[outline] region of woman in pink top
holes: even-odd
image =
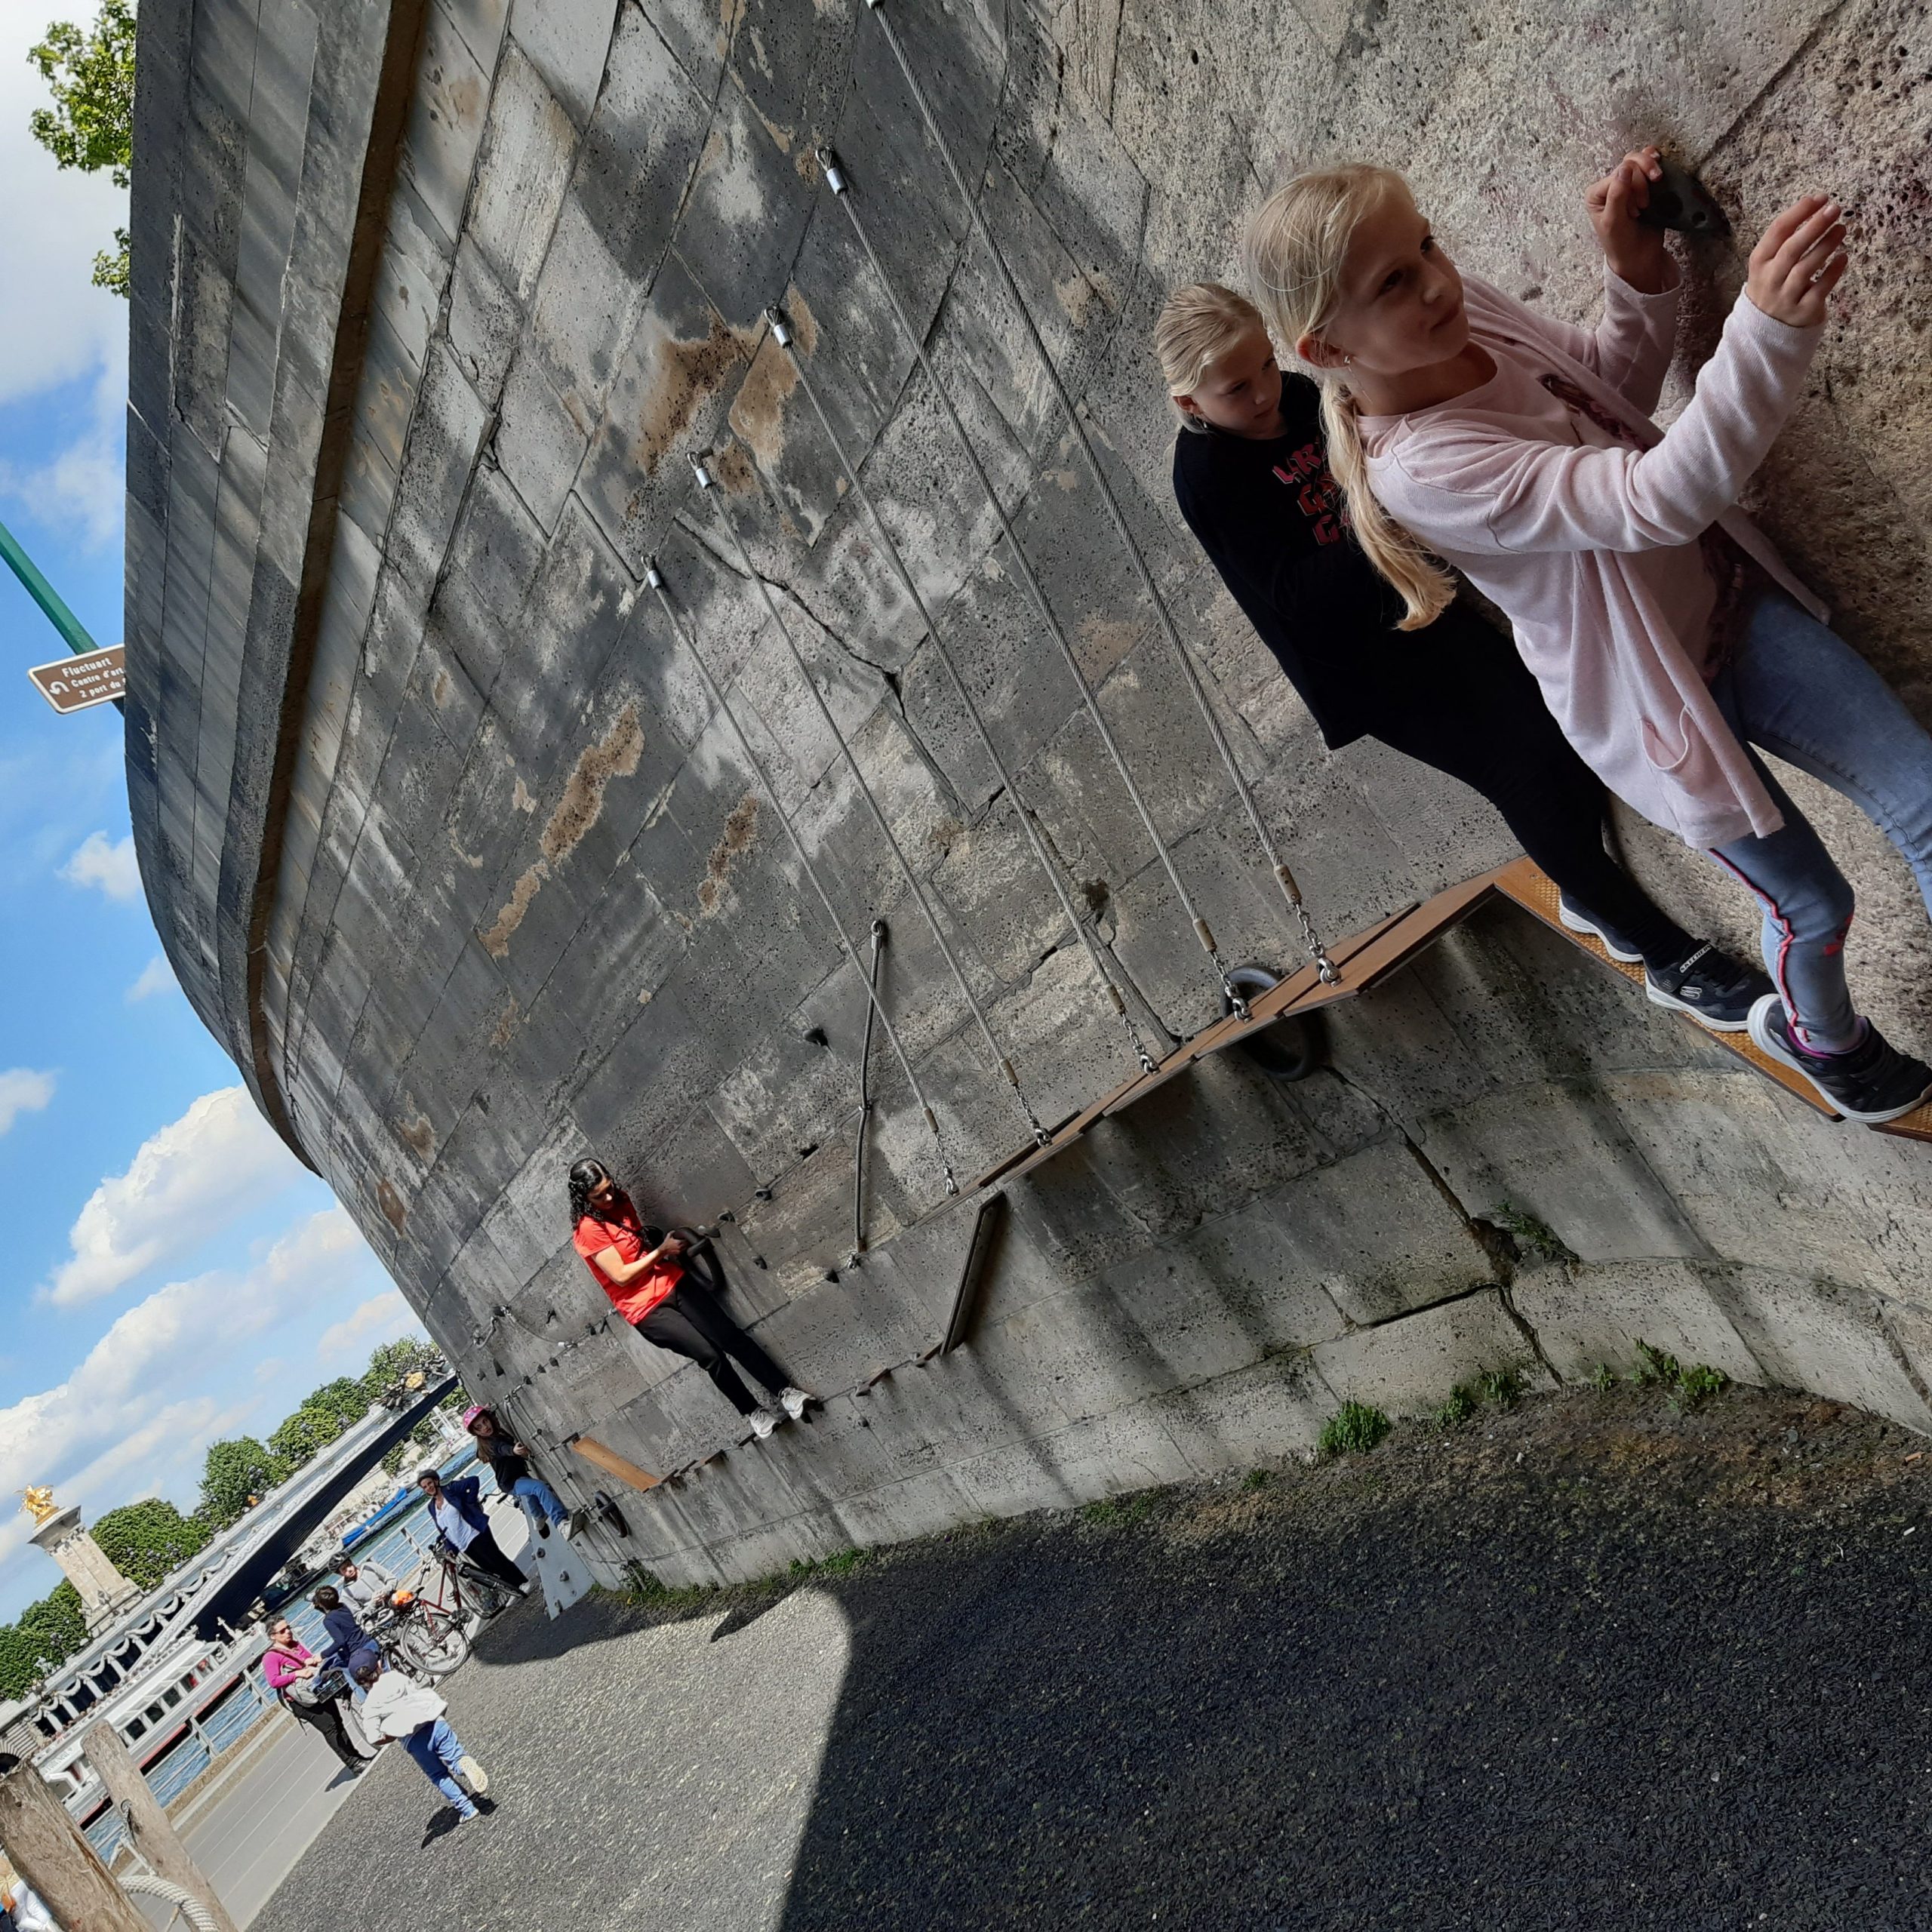
[[[1764,957],[1777,989],[1751,1011],[1752,1037],[1854,1120],[1894,1119],[1932,1094],[1932,1069],[1894,1050],[1854,1008],[1843,970],[1851,888],[1752,746],[1806,769],[1864,808],[1907,857],[1932,907],[1932,741],[1873,671],[1824,625],[1825,610],[1735,505],[1795,405],[1846,259],[1839,210],[1811,195],[1780,214],[1752,254],[1749,278],[1691,402],[1667,432],[1651,423],[1674,343],[1679,279],[1659,232],[1637,222],[1660,166],[1652,149],[1631,155],[1589,191],[1587,205],[1607,260],[1605,313],[1594,334],[1558,323],[1456,270],[1393,171],[1354,166],[1303,174],[1271,196],[1249,230],[1256,291],[1272,325],[1321,381],[1328,450],[1364,551],[1407,601],[1406,629],[1430,623],[1452,595],[1446,561],[1502,607],[1553,714],[1584,760],[1635,810],[1716,857],[1752,890],[1763,908]]]
[[[317,1730],[345,1767],[359,1775],[366,1761],[349,1740],[344,1723],[343,1708],[350,1694],[345,1681],[338,1697],[319,1704],[306,1702],[306,1690],[322,1674],[319,1660],[297,1640],[287,1619],[277,1619],[271,1627],[269,1645],[262,1657],[264,1678],[285,1709],[299,1721]]]

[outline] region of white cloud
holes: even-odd
[[[149,961],[123,997],[129,1004],[142,1002],[155,995],[180,990],[178,981],[164,955],[157,955]]]
[[[103,1179],[82,1208],[69,1235],[72,1257],[57,1269],[44,1294],[57,1306],[73,1306],[112,1292],[147,1269],[188,1254],[244,1211],[297,1180],[303,1170],[257,1112],[245,1088],[238,1085],[202,1097],[179,1119],[160,1129],[143,1144],[125,1173]]]
[[[128,389],[125,337],[109,345],[95,379],[86,420],[70,442],[43,462],[24,465],[0,460],[0,492],[16,500],[42,526],[78,537],[81,549],[98,552],[113,543],[122,531],[126,487],[123,436]],[[114,638],[97,638],[97,645],[112,643]]]
[[[407,1334],[423,1334],[420,1324],[402,1294],[393,1290],[365,1301],[347,1317],[325,1331],[318,1343],[318,1355],[325,1358],[354,1352],[365,1357],[376,1346]]]
[[[0,1137],[10,1131],[20,1114],[42,1110],[50,1103],[55,1091],[56,1077],[53,1072],[15,1069],[0,1072]]]
[[[246,1272],[219,1271],[167,1284],[119,1315],[63,1383],[0,1409],[0,1495],[39,1481],[55,1484],[65,1501],[112,1507],[174,1474],[186,1478],[197,1469],[208,1442],[244,1425],[259,1396],[239,1399],[239,1391],[260,1380],[229,1365],[257,1337],[368,1285],[377,1264],[345,1211],[336,1205],[297,1222]],[[0,1518],[0,1561],[22,1548],[32,1526],[12,1515]],[[223,1390],[202,1386],[212,1374],[239,1386]]]
[[[131,833],[117,842],[111,842],[105,832],[91,832],[62,869],[60,876],[78,887],[97,888],[112,900],[126,902],[139,895],[141,883]]]
[[[112,230],[127,223],[128,195],[105,175],[60,171],[29,132],[29,115],[50,103],[46,84],[26,61],[27,48],[43,36],[48,21],[67,10],[19,5],[0,7],[0,176],[9,189],[0,202],[0,259],[8,264],[8,300],[0,306],[0,404],[87,375],[125,351],[128,309],[123,299],[90,285],[95,254],[112,247]]]

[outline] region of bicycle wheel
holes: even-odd
[[[398,1641],[398,1653],[411,1669],[435,1680],[447,1675],[463,1661],[469,1654],[469,1638],[454,1618],[430,1611],[405,1631]]]

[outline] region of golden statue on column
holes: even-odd
[[[45,1523],[60,1512],[51,1486],[31,1486],[22,1491],[25,1512],[32,1516],[37,1525]]]

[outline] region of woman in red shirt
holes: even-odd
[[[585,1159],[571,1168],[568,1181],[574,1246],[620,1315],[647,1340],[696,1361],[761,1438],[768,1437],[786,1417],[798,1420],[813,1398],[795,1386],[764,1350],[719,1309],[686,1272],[687,1238],[642,1226],[632,1203],[595,1159]],[[758,1404],[731,1364],[734,1359],[772,1393],[771,1403]]]

